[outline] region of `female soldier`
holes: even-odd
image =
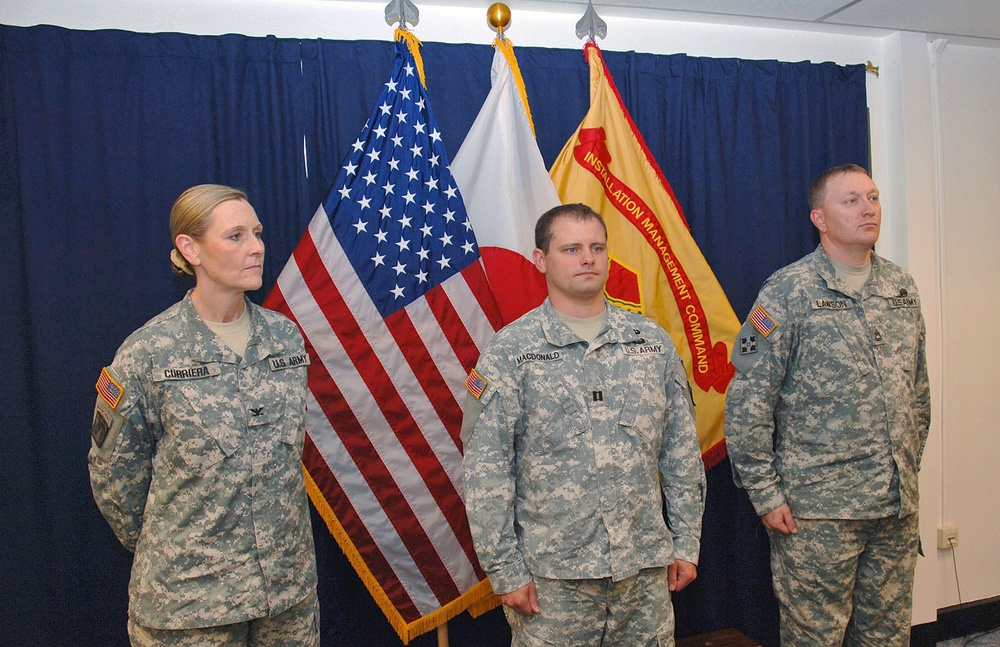
[[[319,645],[315,555],[300,459],[303,451],[307,356],[299,330],[286,317],[253,304],[243,292],[261,288],[264,251],[261,224],[243,191],[219,185],[199,185],[182,192],[171,210],[172,261],[175,273],[194,275],[197,285],[182,299],[128,337],[99,377],[89,462],[92,488],[98,507],[124,546],[135,553],[129,589],[129,634],[133,645]]]

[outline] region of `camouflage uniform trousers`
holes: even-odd
[[[132,647],[320,647],[319,607],[317,593],[313,591],[304,599],[287,610],[273,617],[265,617],[238,623],[214,627],[175,630],[149,628],[137,624],[130,618],[127,624]]]
[[[667,567],[642,569],[637,575],[615,582],[608,578],[577,580],[534,578],[541,613],[526,618],[505,606],[504,611],[512,631],[512,647],[577,646],[674,647],[674,615],[668,587]]]
[[[919,538],[917,513],[902,518],[892,517],[870,520],[832,520],[796,519],[799,534],[790,536],[770,530],[773,585],[780,608],[780,631],[782,647],[860,646],[883,647],[908,647],[911,623],[913,584]]]

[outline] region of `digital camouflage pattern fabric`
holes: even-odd
[[[918,506],[918,469],[930,422],[929,387],[924,346],[925,330],[916,284],[905,270],[872,254],[872,276],[862,295],[850,292],[820,247],[802,259],[776,272],[764,283],[752,312],[764,312],[774,325],[768,334],[769,322],[748,320],[742,327],[731,359],[737,370],[730,388],[726,409],[727,441],[737,483],[746,489],[758,514],[762,515],[787,502],[796,518],[868,519],[916,513]]]
[[[705,489],[705,478],[684,368],[667,333],[649,319],[609,305],[605,328],[589,346],[564,325],[548,300],[499,332],[478,362],[476,372],[485,383],[478,400],[470,395],[463,427],[466,504],[477,553],[495,591],[504,594],[526,585],[533,576],[556,579],[629,578],[645,568],[667,566],[677,558],[697,564]],[[667,523],[662,514],[662,497],[666,497]]]
[[[130,618],[139,624],[159,629],[183,629],[228,624],[281,613],[316,591],[316,568],[309,513],[300,460],[303,447],[307,357],[299,330],[283,316],[245,301],[250,313],[250,338],[244,357],[239,358],[198,318],[189,295],[156,317],[126,339],[102,377],[95,412],[89,461],[92,489],[99,508],[124,546],[135,553],[130,586]]]
[[[521,616],[508,607],[504,607],[505,615],[513,630],[511,647],[550,647],[554,645],[594,645],[673,647],[675,622],[666,567],[642,569],[637,575],[616,582],[609,578],[574,580],[564,580],[535,577],[539,601],[544,601],[543,612],[529,617]]]
[[[782,608],[781,639],[783,645],[891,647],[908,647],[912,604],[912,596],[918,541],[918,514],[901,517],[859,520],[798,519],[798,534],[785,535],[779,532],[769,531],[772,548],[771,563],[775,594]]]
[[[799,261],[776,272],[765,283],[733,349],[735,371],[726,406],[726,434],[736,482],[744,488],[761,517],[787,504],[797,526],[797,535],[769,529],[774,590],[780,606],[781,644],[826,646],[907,645],[918,537],[918,470],[931,419],[925,348],[925,328],[916,284],[906,271],[872,253],[870,276],[859,292],[845,284],[821,246]]]
[[[248,621],[213,627],[194,629],[155,629],[138,625],[130,619],[128,629],[132,647],[243,647],[250,645],[257,647],[320,647],[319,606],[317,594],[313,592],[307,598],[274,617],[263,617]]]

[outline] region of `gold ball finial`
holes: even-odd
[[[511,17],[511,13],[509,7],[502,3],[498,2],[491,5],[487,10],[487,19],[488,23],[493,30],[499,34],[503,33],[510,23]]]

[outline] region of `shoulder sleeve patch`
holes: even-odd
[[[469,374],[466,381],[466,386],[468,390],[477,400],[480,399],[487,386],[487,382],[477,370],[474,367]]]
[[[104,367],[95,386],[97,391],[103,400],[113,409],[117,408],[123,394],[123,389],[119,383],[113,378],[108,367]]]
[[[754,323],[748,319],[740,329],[732,355],[732,363],[739,373],[745,373],[754,367],[763,356],[767,354],[772,345],[768,335],[762,334]]]
[[[91,435],[96,446],[105,459],[111,452],[115,443],[114,441],[125,419],[107,403],[102,396],[97,401],[92,422]]]
[[[767,312],[762,306],[757,305],[748,317],[748,321],[752,324],[757,331],[766,338],[777,328],[778,324]]]

